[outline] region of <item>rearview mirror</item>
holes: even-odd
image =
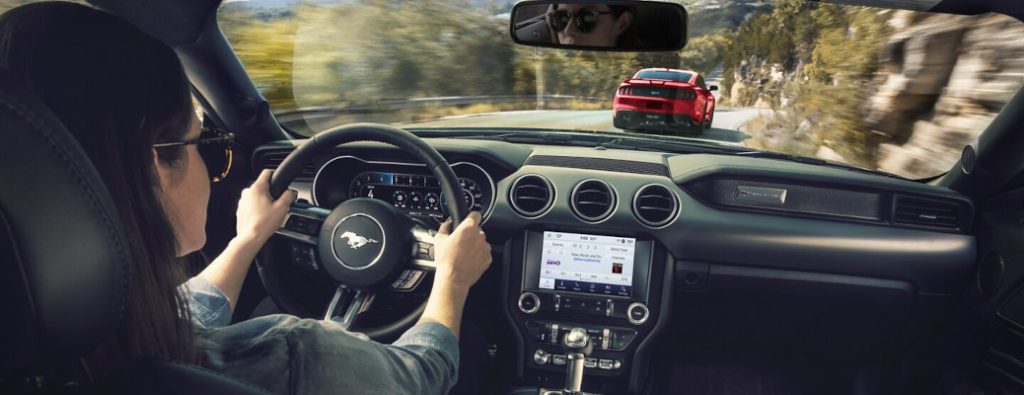
[[[520,45],[578,49],[625,51],[672,51],[682,49],[687,41],[687,12],[683,6],[673,3],[642,1],[618,1],[598,2],[535,0],[518,2],[512,9],[510,29],[513,40]]]

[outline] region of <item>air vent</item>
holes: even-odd
[[[262,156],[262,169],[276,169],[290,153],[290,151],[281,151],[277,152],[271,152]],[[313,164],[309,164],[304,166],[299,178],[313,178],[316,172],[316,166]]]
[[[574,189],[570,198],[570,204],[575,214],[585,221],[594,222],[602,220],[608,217],[612,212],[616,205],[616,197],[614,192],[608,184],[602,181],[593,179],[580,182]]]
[[[512,185],[510,191],[510,200],[513,207],[518,213],[526,217],[534,217],[538,216],[547,210],[553,202],[554,189],[546,179],[538,175],[530,174],[518,178]]]
[[[894,207],[893,218],[893,224],[953,229],[959,228],[960,220],[960,207],[955,203],[901,196],[897,196]]]
[[[640,222],[651,227],[661,227],[670,223],[675,217],[679,209],[679,205],[675,195],[665,186],[657,184],[649,184],[639,189],[634,198],[633,203],[633,209],[634,213]]]

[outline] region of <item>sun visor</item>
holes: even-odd
[[[173,0],[87,0],[90,4],[107,11],[133,24],[146,33],[161,40],[172,47],[186,46],[195,42],[201,34],[207,22],[217,10],[221,0],[191,0],[187,1]]]

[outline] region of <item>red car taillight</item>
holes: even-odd
[[[631,87],[620,87],[618,93],[621,95],[632,95],[632,93],[633,91]]]
[[[696,92],[690,89],[681,89],[677,91],[677,97],[678,99],[687,100],[692,100],[696,99]]]

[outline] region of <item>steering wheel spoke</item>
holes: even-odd
[[[325,314],[325,320],[333,320],[338,323],[346,330],[350,329],[356,318],[361,314],[369,310],[375,297],[374,293],[366,291],[352,291],[339,285]],[[333,314],[342,303],[341,299],[350,299],[343,315],[339,317]]]

